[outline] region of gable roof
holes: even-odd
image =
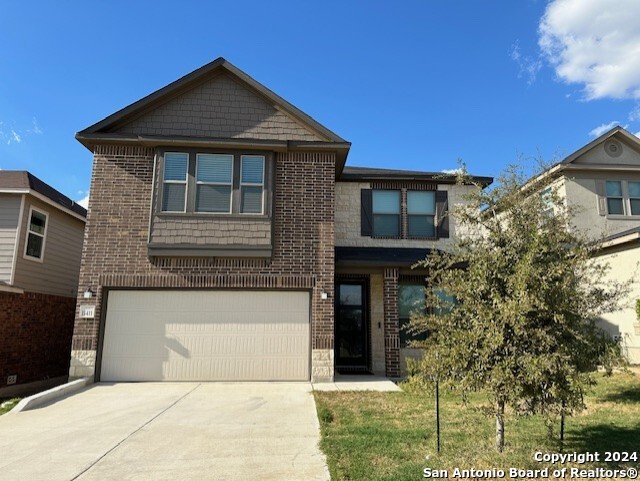
[[[68,197],[27,171],[10,171],[0,170],[0,192],[11,193],[37,193],[44,197],[64,210],[69,210],[85,219],[88,211]]]
[[[84,145],[91,150],[92,146],[100,142],[137,141],[148,145],[154,140],[151,135],[141,138],[116,134],[113,130],[194,88],[221,73],[226,73],[256,94],[317,135],[321,141],[291,142],[292,145],[306,148],[310,146],[337,151],[341,171],[351,144],[281,97],[233,65],[224,58],[220,57],[141,99],[99,121],[76,134],[76,138]],[[238,144],[248,143],[246,139],[209,139],[224,141],[232,140]],[[288,146],[286,142],[279,142]],[[160,142],[163,139],[154,139]]]
[[[436,172],[405,170],[359,167],[345,166],[338,181],[352,181],[356,182],[360,181],[383,180],[420,181],[436,181],[440,183],[444,183],[453,184],[457,182],[457,176],[454,174],[449,174],[441,172]],[[481,176],[470,176],[471,180],[479,183],[485,187],[491,184],[495,180],[491,177]]]

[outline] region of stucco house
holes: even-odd
[[[86,210],[58,191],[28,172],[0,170],[0,397],[8,397],[45,389],[66,382],[68,370],[82,248]]]
[[[546,189],[554,188],[560,198],[570,206],[577,207],[573,222],[574,227],[597,241],[604,240],[595,258],[609,265],[608,279],[623,282],[640,276],[640,139],[619,126],[612,129],[576,151],[543,173],[541,180],[547,187],[539,193],[544,196]],[[635,310],[635,305],[640,296],[640,284],[635,283],[628,296],[624,299],[620,310],[605,314],[600,320],[600,325],[614,337],[619,338],[630,362],[640,364],[640,323]]]
[[[432,249],[448,248],[457,228],[447,216],[448,206],[461,201],[462,192],[475,186],[457,186],[452,175],[344,166],[351,144],[223,59],[218,59],[78,133],[76,138],[95,154],[70,368],[70,378],[89,376],[101,381],[170,380],[332,380],[335,373],[369,372],[394,377],[400,376],[406,341],[401,327],[424,279],[409,267]],[[477,177],[486,186],[493,179]]]

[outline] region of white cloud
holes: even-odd
[[[40,135],[40,134],[44,133],[43,132],[38,123],[36,118],[34,116],[32,119],[32,128],[27,130],[27,132]]]
[[[89,192],[86,192],[86,196],[75,202],[84,208],[86,209],[88,208],[89,196]]]
[[[618,0],[614,6],[603,0],[552,0],[547,6],[545,13],[539,23],[539,46],[544,55],[554,67],[557,75],[561,80],[569,84],[578,84],[583,86],[585,99],[590,100],[604,98],[631,98],[640,99],[640,29],[637,22],[640,17],[640,2],[636,0]]]
[[[13,129],[11,129],[9,139],[7,142],[8,145],[12,143],[13,142],[20,143],[22,142],[22,138],[20,134],[19,134]]]
[[[538,73],[542,66],[542,61],[529,56],[522,55],[518,41],[512,47],[510,55],[511,59],[518,65],[519,69],[518,78],[526,78],[527,84],[532,85],[535,81]]]
[[[633,134],[635,135],[635,136],[640,138],[640,131]]]
[[[615,120],[608,123],[599,125],[589,132],[589,135],[593,137],[598,137],[606,132],[611,129],[618,125],[620,125],[620,121]]]
[[[443,169],[441,172],[445,174],[455,175],[463,172],[463,169],[461,168],[457,168],[453,169]]]

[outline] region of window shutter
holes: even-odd
[[[372,234],[372,189],[361,189],[361,236],[366,236],[370,237]]]
[[[436,198],[436,202],[437,230],[436,234],[438,238],[449,238],[449,226],[448,203],[448,191],[442,191],[438,190],[435,192]]]
[[[597,198],[598,212],[600,216],[606,216],[606,205],[605,182],[602,180],[596,180],[596,188]]]

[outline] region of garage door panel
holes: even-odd
[[[101,379],[105,381],[133,381],[258,380],[308,380],[310,339],[309,312],[309,294],[304,292],[270,291],[111,291],[108,298],[102,359]]]

